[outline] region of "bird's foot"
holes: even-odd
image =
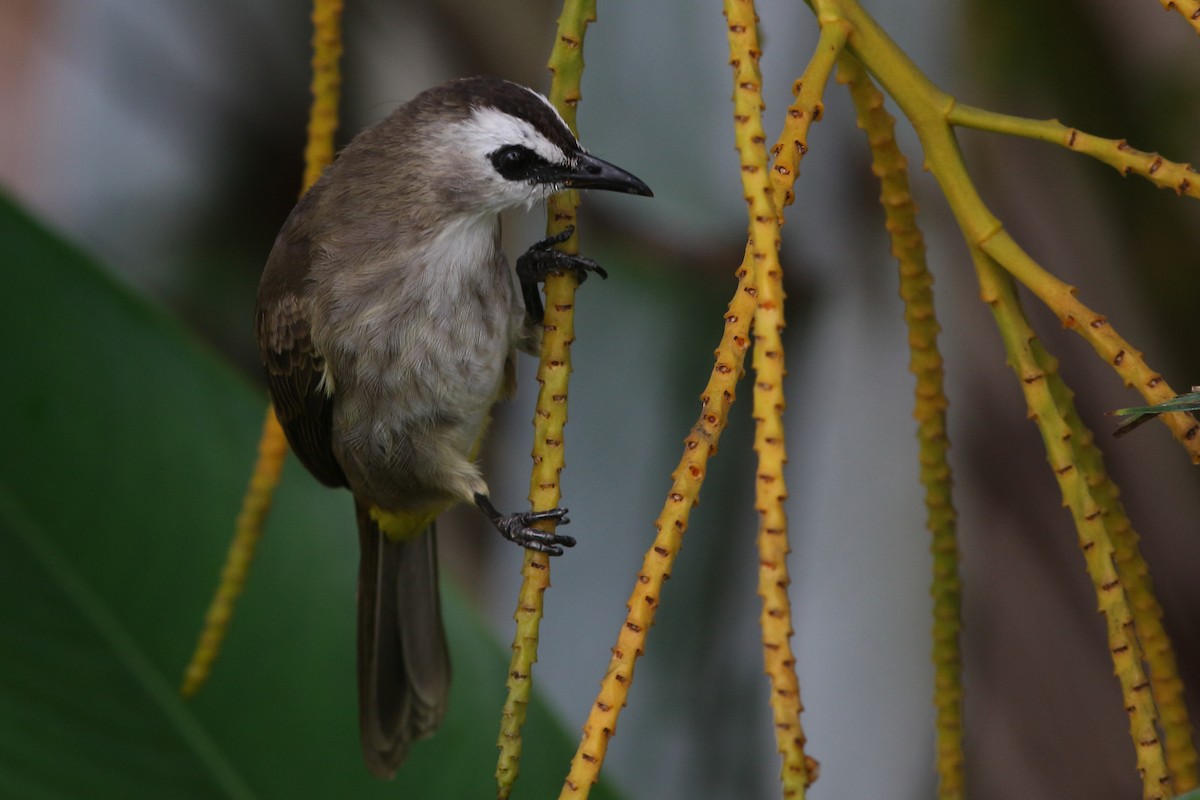
[[[566,516],[567,509],[557,508],[546,511],[502,513],[498,512],[485,495],[475,495],[476,503],[484,512],[503,537],[525,548],[555,556],[562,555],[564,547],[572,547],[577,543],[573,537],[555,532],[542,530],[531,526],[538,522],[551,521],[558,525],[564,525],[570,523]]]
[[[571,271],[576,275],[578,282],[582,284],[590,273],[594,273],[606,280],[608,276],[606,270],[591,259],[562,252],[553,248],[571,237],[574,232],[574,226],[569,226],[561,232],[532,245],[516,262],[516,272],[520,281],[525,284],[544,282],[548,275],[560,272]]]

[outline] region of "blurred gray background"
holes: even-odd
[[[0,183],[146,295],[170,307],[258,382],[250,318],[259,270],[299,186],[308,85],[308,4],[279,0],[3,0],[0,4]],[[604,2],[588,35],[580,128],[586,146],[647,180],[657,198],[586,197],[582,246],[613,273],[581,290],[564,490],[580,546],[555,563],[535,681],[572,729],[578,729],[595,694],[684,437],[694,420],[744,241],[745,217],[730,126],[730,77],[720,5]],[[830,88],[825,120],[814,128],[781,253],[789,281],[789,436],[795,637],[810,753],[823,764],[812,797],[930,797],[933,791],[927,535],[917,478],[905,333],[868,154],[844,92]],[[1139,790],[1125,718],[1074,532],[974,281],[970,260],[904,123],[900,140],[912,163],[944,332],[965,582],[968,773],[974,797],[1131,798]],[[744,386],[669,586],[605,771],[633,798],[768,798],[779,792],[758,635],[748,386]],[[865,2],[918,65],[964,102],[1063,122],[1183,161],[1197,158],[1199,44],[1184,22],[1153,2]],[[959,137],[984,197],[1025,247],[1112,321],[1181,392],[1200,379],[1193,323],[1199,295],[1196,205],[1055,148],[967,131]],[[548,0],[347,0],[342,141],[424,87],[450,77],[490,72],[546,90],[545,64],[559,7]],[[1160,425],[1114,442],[1107,410],[1137,402],[1108,369],[1030,300],[1028,306],[1105,448],[1152,567],[1197,713],[1200,660],[1200,541],[1197,473]],[[507,643],[521,555],[460,510],[443,527],[444,564]],[[815,19],[802,3],[762,0],[769,139],[816,39]],[[500,409],[486,457],[486,473],[501,504],[519,506],[528,488],[533,361],[526,360],[519,400]],[[514,255],[541,236],[542,220],[534,214],[508,221],[505,245]]]

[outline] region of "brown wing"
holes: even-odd
[[[261,354],[275,411],[291,447],[305,467],[321,482],[330,486],[346,486],[346,478],[332,451],[332,418],[335,399],[321,385],[325,363],[312,340],[307,305],[303,299],[309,259],[307,241],[295,238],[289,220],[271,252],[259,289],[256,325]]]

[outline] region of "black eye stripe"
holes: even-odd
[[[535,171],[548,166],[548,162],[543,158],[531,150],[521,145],[505,145],[489,155],[492,165],[503,178],[510,180],[521,180],[531,178]]]

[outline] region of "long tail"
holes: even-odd
[[[450,662],[440,609],[435,531],[432,525],[414,538],[396,542],[382,534],[366,508],[360,504],[356,507],[361,549],[358,595],[358,675],[361,741],[366,764],[375,776],[389,779],[406,758],[411,743],[431,735],[439,726],[445,712],[450,681]]]

